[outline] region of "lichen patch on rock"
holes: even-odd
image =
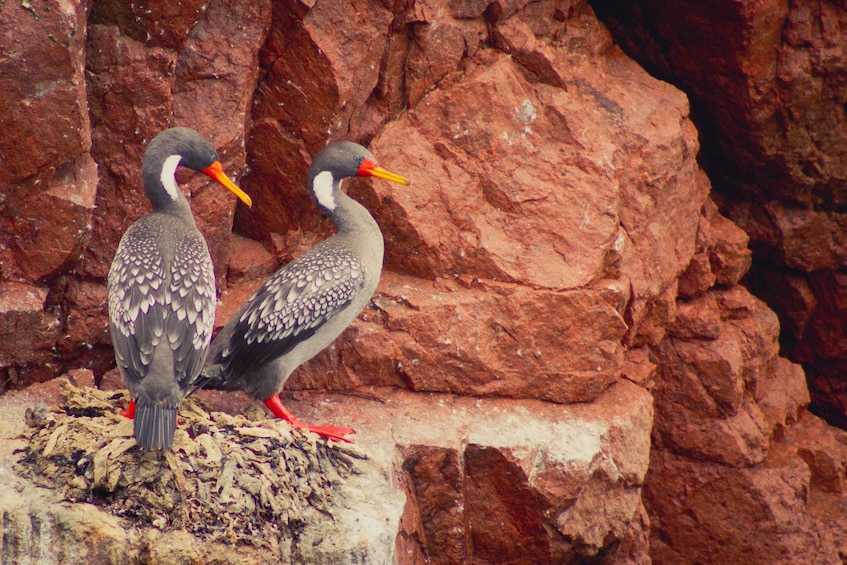
[[[179,424],[172,448],[163,453],[145,451],[136,446],[132,421],[119,415],[119,410],[128,403],[128,393],[76,387],[68,383],[63,385],[63,402],[49,409],[44,405],[27,410],[27,438],[29,442],[15,468],[17,473],[44,487],[54,489],[66,501],[92,503],[138,526],[153,526],[163,531],[181,529],[203,539],[266,546],[277,551],[287,544],[309,520],[331,520],[332,500],[338,486],[357,470],[357,461],[366,458],[354,448],[325,442],[274,419],[266,419],[262,413],[250,417],[209,411],[202,402],[190,396],[180,405]]]

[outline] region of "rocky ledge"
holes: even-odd
[[[257,413],[242,394],[204,393],[204,402],[188,401],[180,411],[180,426],[174,447],[159,459],[134,447],[129,422],[116,414],[124,393],[92,389],[90,372],[76,371],[61,380],[4,396],[0,402],[2,446],[0,473],[8,487],[0,499],[5,524],[0,553],[7,562],[32,560],[97,563],[192,562],[241,563],[249,559],[304,563],[493,562],[532,554],[542,561],[557,562],[608,552],[643,559],[646,554],[647,521],[640,493],[648,467],[652,405],[650,395],[635,385],[619,382],[591,404],[565,406],[540,401],[482,400],[443,394],[417,394],[383,388],[372,388],[366,396],[330,396],[299,393],[291,405],[306,415],[345,422],[357,430],[355,447],[330,446]],[[225,414],[245,410],[257,420]],[[60,402],[48,411],[43,402]]]

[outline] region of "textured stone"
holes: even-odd
[[[777,345],[778,325],[772,312],[740,286],[721,291],[714,291],[681,308],[684,316],[674,324],[677,329],[653,351],[659,366],[656,389],[657,411],[654,439],[657,446],[694,459],[719,462],[730,466],[747,466],[761,463],[768,451],[771,429],[780,413],[786,414],[791,408],[787,401],[774,396],[771,400],[770,421],[754,399],[767,394],[768,386],[784,383],[783,378],[773,378],[777,365]],[[711,322],[696,313],[705,308],[711,313]],[[802,398],[802,393],[789,393],[793,397]]]
[[[756,400],[775,435],[779,436],[785,428],[799,421],[801,415],[810,402],[810,397],[804,371],[800,365],[792,363],[783,357],[779,357],[774,370],[761,384],[760,389],[757,393]]]
[[[200,0],[190,0],[174,3],[145,0],[138,2],[127,3],[113,2],[98,2],[93,4],[91,18],[95,23],[112,25],[118,27],[122,34],[138,41],[146,42],[148,46],[164,47],[175,50],[182,45],[190,31],[207,6]]]
[[[771,304],[775,304],[775,311],[779,314],[783,330],[782,339],[786,353],[792,360],[803,363],[806,370],[816,411],[841,426],[847,425],[847,386],[843,377],[847,361],[844,352],[847,345],[847,333],[842,327],[842,321],[847,311],[847,276],[839,272],[826,269],[806,275],[796,272],[775,271],[763,269],[751,278],[752,288]]]
[[[443,11],[430,14],[428,10],[417,8],[422,14],[415,14],[412,30],[413,34],[405,64],[405,73],[407,84],[409,106],[416,106],[427,93],[432,90],[448,75],[457,70],[466,53],[476,51],[479,47],[480,38],[485,34],[479,21],[468,22],[448,19],[441,21],[444,16]]]
[[[745,361],[742,373],[746,390],[756,395],[763,378],[773,373],[775,361],[779,352],[778,336],[779,332],[779,323],[774,313],[762,302],[741,286],[714,292],[720,307],[723,321],[735,332]]]
[[[707,253],[703,252],[698,252],[692,258],[688,266],[679,278],[678,293],[680,297],[687,298],[693,298],[705,292],[715,284],[716,277],[712,270],[711,262]]]
[[[78,367],[83,367],[93,370],[98,378],[114,366],[114,354],[109,333],[108,320],[107,291],[105,283],[84,280],[74,277],[67,277],[63,286],[61,299],[65,306],[64,315],[64,334],[58,344],[59,357],[63,362]]]
[[[645,501],[651,520],[651,556],[655,562],[734,562],[791,563],[803,558],[823,563],[838,562],[840,540],[847,522],[840,517],[847,506],[842,495],[843,444],[840,435],[803,411],[810,400],[802,368],[778,356],[779,325],[773,312],[736,282],[747,268],[746,237],[719,215],[709,213],[697,247],[709,255],[716,286],[703,293],[702,283],[688,300],[679,299],[678,315],[664,341],[653,350],[658,366],[655,391],[657,413]]]
[[[270,23],[272,2],[268,0],[229,0],[208,5],[193,24],[179,53],[174,72],[172,124],[190,126],[207,136],[217,149],[224,168],[234,180],[238,181],[246,159],[244,135],[254,93],[259,76],[258,53],[266,37]],[[199,228],[209,244],[219,283],[223,280],[231,251],[231,234],[234,215],[238,200],[230,193],[202,176],[187,184],[192,196],[192,209]]]
[[[697,461],[714,462],[733,467],[748,467],[761,463],[768,454],[769,444],[769,430],[764,415],[755,403],[748,401],[741,405],[733,414],[725,417],[711,417],[679,405],[662,406],[662,414],[655,423],[655,446],[660,449],[667,449]]]
[[[419,444],[401,448],[403,464],[400,482],[407,494],[406,508],[398,542],[400,553],[408,563],[418,560],[446,564],[467,562],[472,552],[469,533],[463,511],[464,485],[464,470],[459,450],[443,447]],[[424,548],[438,549],[428,551],[424,555]]]
[[[710,154],[722,158],[720,180],[751,196],[809,206],[814,201],[826,203],[826,207],[844,202],[844,194],[834,188],[847,177],[844,155],[847,150],[840,139],[838,123],[846,88],[843,82],[845,19],[843,7],[827,4],[788,4],[774,0],[762,0],[743,6],[726,0],[716,4],[691,6],[657,0],[641,6],[599,1],[597,9],[618,38],[634,56],[683,84],[686,90],[703,102],[700,108]],[[708,31],[715,29],[724,30],[718,37]]]
[[[711,250],[709,256],[712,272],[716,275],[715,285],[732,285],[737,284],[750,268],[751,262],[751,253],[747,246],[749,238],[745,232],[728,219],[718,214],[712,219],[710,228]]]
[[[0,154],[4,160],[0,174],[0,187],[6,187],[29,177],[43,178],[57,168],[76,159],[90,148],[90,134],[84,72],[84,48],[87,28],[88,2],[70,0],[59,5],[5,3],[0,8],[0,91],[0,129],[6,133],[0,140]]]
[[[377,310],[368,310],[332,347],[294,375],[290,381],[293,388],[357,387],[363,384],[405,386],[414,390],[448,392],[471,395],[545,399],[561,402],[588,401],[596,397],[620,375],[623,359],[623,349],[620,342],[627,328],[620,316],[593,291],[552,292],[513,285],[488,285],[484,287],[464,288],[448,281],[429,282],[401,277],[386,273],[374,302]],[[568,324],[558,325],[550,320],[567,320]]]
[[[627,553],[645,558],[645,519],[640,503],[640,487],[648,462],[652,401],[649,394],[624,380],[611,387],[592,403],[561,405],[531,400],[481,399],[438,394],[418,394],[397,390],[366,389],[379,400],[333,396],[315,407],[312,402],[291,402],[294,411],[310,421],[341,423],[357,429],[356,442],[374,459],[395,470],[397,479],[408,494],[398,545],[401,563],[423,562],[452,563],[465,561],[502,562],[506,556],[519,561],[530,556],[540,562],[561,562],[609,551],[611,557]],[[625,551],[619,553],[618,540],[625,540]]]
[[[841,494],[847,493],[847,432],[827,425],[824,421],[803,410],[798,417],[799,425],[789,427],[786,431],[785,442],[797,447],[797,454],[808,464],[811,474],[811,486],[822,491]]]
[[[12,279],[39,282],[68,267],[81,251],[88,235],[97,173],[86,153],[90,146],[90,130],[84,71],[84,51],[89,3],[70,1],[57,6],[4,3],[0,8],[0,127],[4,133],[0,144],[0,280]],[[72,184],[75,178],[80,184],[79,194],[73,194]]]
[[[847,215],[834,212],[818,211],[786,206],[779,202],[769,202],[765,208],[773,229],[773,248],[777,250],[782,261],[789,268],[801,270],[806,272],[843,265],[847,260],[847,230]]]
[[[0,392],[10,388],[18,388],[31,382],[53,377],[52,373],[56,368],[53,362],[53,348],[59,336],[60,328],[59,320],[45,309],[47,289],[17,282],[1,282],[0,287]]]
[[[18,268],[27,280],[38,281],[53,277],[69,268],[79,259],[90,236],[97,184],[97,165],[87,152],[58,170],[44,190],[24,184],[19,190],[20,198],[14,198],[7,209],[8,215],[3,221],[5,233],[11,233]]]
[[[227,281],[231,284],[236,284],[244,280],[250,281],[260,279],[265,279],[276,270],[276,262],[273,256],[257,241],[234,235],[233,240],[233,250],[227,274]]]
[[[583,41],[579,55],[540,44],[534,52],[559,74],[568,89],[526,80],[525,69],[512,59],[481,52],[466,65],[460,83],[447,82],[386,128],[374,143],[375,151],[413,180],[413,191],[375,184],[370,202],[382,202],[381,221],[387,235],[387,261],[390,268],[426,276],[445,272],[508,280],[554,288],[572,288],[605,271],[632,284],[634,298],[629,311],[634,335],[649,316],[659,316],[655,326],[663,326],[665,309],[655,307],[689,261],[697,222],[680,224],[678,218],[694,218],[709,186],[698,179],[691,158],[696,148],[684,100],[657,84],[648,84],[610,48],[608,37],[584,14],[560,32]],[[608,159],[612,146],[643,145],[635,133],[648,131],[650,139],[670,151],[642,151],[643,160],[629,164]],[[641,167],[671,169],[678,173],[672,177],[645,183],[638,175]],[[643,96],[661,100],[662,110],[653,114],[620,110],[647,107],[634,99]],[[579,56],[601,58],[604,73],[580,63]],[[662,338],[650,327],[652,342]],[[645,89],[631,89],[633,81]],[[603,99],[590,93],[603,91]],[[586,114],[586,104],[595,109]]]
[[[847,358],[840,332],[825,331],[813,336],[804,329],[812,310],[838,312],[823,324],[828,328],[838,327],[841,309],[826,285],[816,287],[815,280],[836,278],[843,271],[847,254],[844,183],[847,177],[844,113],[847,21],[844,5],[828,3],[787,3],[774,0],[760,0],[745,4],[723,1],[706,6],[691,6],[659,0],[638,4],[602,1],[593,4],[618,40],[629,53],[699,101],[695,113],[704,147],[703,162],[721,196],[717,198],[724,213],[748,233],[758,263],[749,277],[753,289],[780,314],[786,353],[795,362],[804,362],[809,373],[815,410],[842,426],[847,425],[847,404],[842,377]],[[723,30],[718,38],[712,31]]]
[[[670,334],[674,337],[685,339],[716,339],[720,336],[721,324],[721,317],[716,298],[711,294],[704,294],[695,299],[686,301],[680,300],[678,304],[676,317],[669,328]]]
[[[382,58],[388,43],[387,32],[393,16],[384,5],[366,0],[351,2],[322,2],[311,4],[274,2],[271,31],[259,57],[265,75],[253,102],[252,119],[256,126],[247,139],[250,174],[244,177],[243,187],[259,203],[252,212],[240,211],[236,222],[241,232],[256,238],[263,238],[303,225],[302,213],[308,211],[313,217],[308,227],[314,227],[318,216],[313,210],[305,186],[310,157],[322,149],[327,140],[346,135],[353,115],[369,98],[378,82]],[[279,190],[280,177],[285,180],[286,191]]]
[[[840,536],[845,530],[843,507],[820,516],[816,501],[809,493],[810,470],[803,459],[788,447],[780,446],[762,465],[741,469],[691,460],[660,450],[653,449],[645,494],[654,528],[650,541],[652,561],[664,563],[772,563],[787,564],[801,562],[838,563],[840,559],[833,532]]]
[[[587,174],[557,152],[544,148],[562,134],[551,131],[558,124],[537,110],[545,105],[537,100],[513,63],[505,56],[486,62],[480,61],[462,83],[450,91],[435,91],[415,110],[390,125],[374,146],[381,158],[411,178],[414,190],[374,186],[383,197],[390,196],[394,208],[384,212],[389,266],[411,273],[452,273],[538,285],[549,288],[573,288],[586,283],[592,274],[602,270],[606,245],[618,235],[614,216],[603,214],[618,203],[613,186]],[[452,147],[436,145],[441,138],[453,139]],[[575,230],[583,219],[584,232]],[[508,159],[494,159],[499,154],[509,155]],[[401,249],[415,249],[416,253],[403,253]],[[436,176],[426,171],[440,171]]]
[[[802,339],[808,323],[813,316],[818,305],[816,296],[805,276],[759,267],[749,276],[749,283],[751,290],[769,304],[779,316],[782,331],[784,336],[788,336],[798,341]]]
[[[225,169],[235,181],[244,161],[243,126],[258,76],[257,66],[258,52],[269,24],[270,6],[268,2],[232,2],[215,4],[202,11],[177,51],[143,43],[121,34],[118,27],[95,25],[89,41],[89,65],[94,75],[90,88],[92,97],[101,101],[92,106],[94,146],[92,152],[99,163],[108,163],[109,179],[100,185],[95,235],[88,249],[86,264],[89,276],[104,277],[121,235],[132,222],[150,208],[139,182],[141,157],[146,143],[162,129],[171,125],[191,126],[210,139],[218,151]],[[225,275],[231,245],[230,236],[236,200],[226,191],[209,188],[211,181],[198,175],[180,174],[184,191],[192,195],[192,208],[199,228],[207,238],[219,280]],[[186,4],[183,8],[188,15],[196,12],[196,7]],[[229,46],[226,56],[219,55],[221,44]]]
[[[88,33],[87,64],[90,75],[88,83],[92,120],[92,155],[100,167],[101,179],[98,187],[93,234],[81,264],[84,274],[104,281],[121,236],[134,221],[150,209],[140,182],[140,168],[145,143],[168,126],[172,106],[173,70],[176,60],[174,54],[161,48],[147,48],[141,43],[120,34],[120,30],[113,26],[93,25]]]
[[[633,348],[626,351],[625,356],[623,370],[623,376],[628,380],[648,390],[652,390],[655,384],[653,379],[656,375],[657,365],[650,360],[649,352],[643,348]]]

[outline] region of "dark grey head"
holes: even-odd
[[[145,189],[154,209],[162,209],[183,198],[175,180],[175,173],[178,166],[184,166],[207,175],[225,186],[249,206],[250,200],[223,172],[219,162],[218,155],[211,143],[193,129],[182,127],[175,127],[160,132],[146,147],[142,162],[142,178]]]
[[[356,176],[373,176],[401,184],[408,185],[409,181],[404,177],[388,171],[378,166],[375,157],[364,147],[356,143],[347,141],[333,142],[315,156],[309,170],[308,181],[309,188],[318,206],[326,213],[330,213],[334,210],[336,203],[335,191],[339,190],[341,179]]]

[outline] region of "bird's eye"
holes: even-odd
[[[357,165],[361,165],[364,160],[364,156],[358,155],[355,157],[355,161]]]

